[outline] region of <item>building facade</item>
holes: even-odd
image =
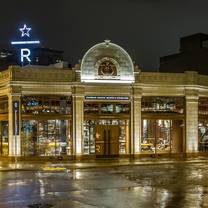
[[[12,66],[0,73],[0,155],[5,156],[53,156],[104,157],[126,157],[157,154],[161,155],[180,154],[196,154],[206,152],[208,148],[208,76],[199,74],[193,71],[187,71],[183,73],[142,72],[133,63],[128,53],[121,47],[109,41],[105,41],[94,46],[87,51],[80,64],[69,70],[52,68],[44,69],[40,68]]]

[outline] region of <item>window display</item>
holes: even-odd
[[[199,151],[203,152],[207,152],[208,150],[208,122],[206,121],[200,121],[198,126],[199,136]]]
[[[0,121],[0,133],[1,131],[0,140],[0,155],[8,155],[9,153],[8,135],[8,121]]]
[[[69,131],[70,124],[68,120],[42,120],[38,121],[34,120],[30,120],[28,121],[23,121],[22,126],[22,151],[24,155],[31,155],[50,156],[65,155],[69,155],[71,152],[70,129]]]
[[[70,97],[58,96],[26,96],[22,98],[22,112],[25,114],[70,114],[71,112],[71,99]]]
[[[172,113],[183,114],[184,112],[184,103],[185,105],[184,98],[182,97],[143,97],[142,100],[142,112],[161,112]]]
[[[96,114],[105,115],[109,114],[111,115],[113,114],[117,116],[119,114],[126,114],[126,115],[130,113],[130,104],[128,103],[120,104],[122,103],[101,103],[85,102],[84,107],[84,113],[87,114]]]
[[[142,134],[141,151],[144,152],[157,153],[164,152],[170,152],[171,148],[171,129],[172,121],[170,120],[148,120],[144,119],[143,122],[143,130]]]

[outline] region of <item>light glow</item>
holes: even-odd
[[[21,49],[21,62],[23,63],[24,62],[24,58],[26,58],[28,62],[31,62],[31,59],[29,57],[31,53],[29,49],[25,48],[23,49]]]
[[[32,28],[28,28],[26,24],[24,24],[23,28],[18,29],[22,32],[21,37],[28,36],[26,37],[30,37],[29,31],[30,33],[31,29]]]
[[[28,44],[40,44],[40,41],[38,40],[36,41],[12,41],[11,44],[14,45]]]

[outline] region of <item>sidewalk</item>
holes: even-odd
[[[208,157],[199,157],[195,158],[153,158],[131,159],[102,159],[92,160],[82,161],[56,162],[50,162],[52,161],[46,162],[22,161],[17,163],[11,162],[0,161],[0,172],[5,171],[64,171],[68,169],[78,169],[97,168],[127,166],[151,165],[157,165],[172,164],[193,163],[207,163],[208,161]]]

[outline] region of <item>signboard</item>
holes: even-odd
[[[129,97],[127,96],[85,96],[85,100],[129,100]]]
[[[31,40],[30,37],[30,31],[33,29],[29,27],[28,28],[26,24],[23,24],[25,25],[21,28],[19,28],[19,30],[21,33],[21,40],[19,41],[12,41],[11,44],[17,47],[19,51],[20,62],[23,64],[21,65],[30,64],[31,60],[31,46],[35,45],[40,44],[40,41],[38,40]]]
[[[19,135],[19,101],[13,101],[13,112],[12,110],[13,114],[13,135]]]

